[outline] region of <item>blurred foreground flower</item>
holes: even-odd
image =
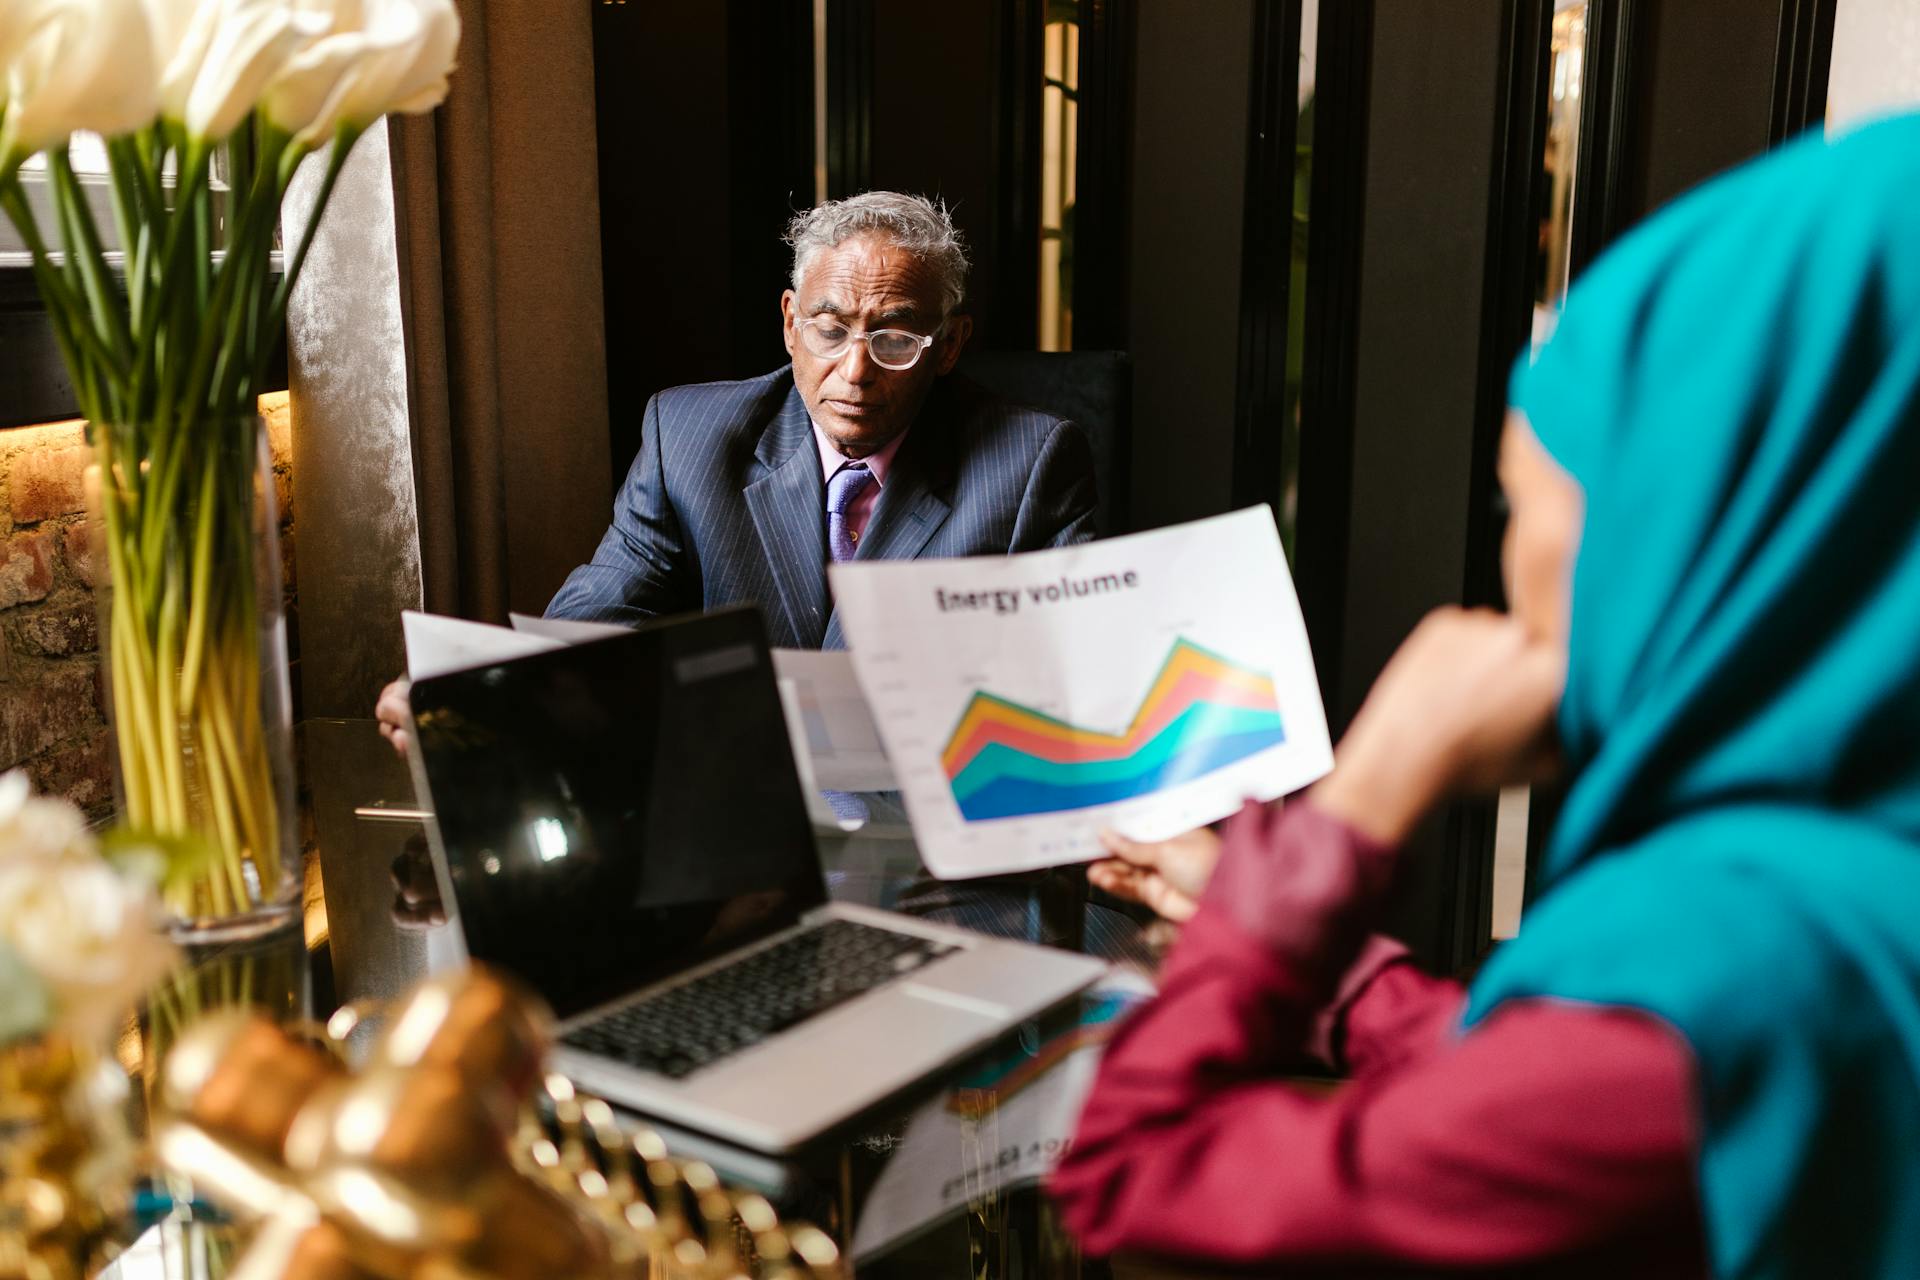
[[[169,865],[165,855],[110,863],[73,804],[32,794],[25,775],[17,770],[0,777],[0,1046],[32,1036],[55,1035],[87,1049],[102,1048],[142,994],[166,973],[175,956],[160,930],[161,906],[156,890]]]

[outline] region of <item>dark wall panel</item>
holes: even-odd
[[[1135,370],[1133,524],[1145,529],[1230,509],[1240,329],[1240,290],[1253,14],[1252,0],[1210,0],[1205,6],[1152,0],[1139,6],[1136,50],[1129,327]]]
[[[809,0],[735,0],[731,3],[594,5],[594,36],[612,463],[616,484],[637,450],[646,399],[668,385],[758,375],[786,360],[779,336],[778,299],[785,282],[787,254],[779,238],[793,209],[811,204],[811,5]]]
[[[1355,404],[1353,479],[1343,681],[1331,713],[1344,726],[1398,642],[1430,608],[1460,598],[1464,577],[1480,333],[1500,25],[1496,0],[1395,0],[1376,13]]]
[[[870,152],[873,186],[944,198],[972,248],[976,264],[970,284],[970,304],[977,317],[992,310],[1000,249],[994,242],[995,132],[991,101],[995,77],[991,3],[982,0],[959,3],[874,6]]]
[[[74,390],[63,364],[50,319],[40,310],[0,310],[0,428],[74,417],[79,413]]]
[[[866,172],[841,174],[837,195],[872,187],[944,198],[969,244],[973,261],[968,307],[975,320],[975,344],[996,349],[1031,350],[1036,331],[1041,6],[1034,0],[950,0],[932,5],[869,0],[834,10],[848,29],[828,34],[835,48],[846,42],[849,57],[868,39],[871,59],[863,108]]]
[[[1635,11],[1642,28],[1635,35],[1634,99],[1628,111],[1640,164],[1632,166],[1626,207],[1631,218],[1645,215],[1708,176],[1767,150],[1774,119],[1773,93],[1781,5],[1750,0],[1637,0]]]
[[[727,332],[731,281],[727,212],[730,200],[729,119],[726,97],[715,89],[726,83],[727,7],[719,4],[629,5],[594,7],[596,81],[612,467],[616,486],[637,450],[646,399],[668,385],[737,376],[717,335]],[[778,281],[767,284],[776,299]]]
[[[1337,733],[1343,730],[1394,649],[1429,609],[1462,600],[1475,553],[1470,495],[1474,492],[1488,243],[1501,96],[1504,0],[1381,0],[1374,13],[1364,169],[1366,189],[1355,346],[1351,486],[1339,672],[1328,713]],[[1391,927],[1431,964],[1450,969],[1461,961],[1481,904],[1462,899],[1463,870],[1473,867],[1474,810],[1460,806],[1423,828],[1409,843],[1401,895]]]

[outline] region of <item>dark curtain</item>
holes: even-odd
[[[590,6],[542,0],[458,0],[463,24],[460,60],[447,101],[432,115],[394,119],[391,136],[425,608],[433,612],[503,622],[509,609],[538,614],[569,569],[586,559],[607,522],[611,489]]]

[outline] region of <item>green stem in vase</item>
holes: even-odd
[[[137,417],[145,411],[145,397],[156,361],[161,360],[167,348],[159,341],[161,325],[165,317],[165,301],[181,295],[181,274],[192,267],[185,252],[192,239],[191,215],[179,212],[165,218],[164,240],[151,295],[159,301],[139,314],[136,323],[139,335],[129,397]],[[181,155],[178,169],[179,199],[189,206],[199,198],[208,180],[208,162],[205,144],[190,144]],[[160,398],[165,402],[169,389],[163,381]]]
[[[88,344],[98,338],[80,316],[80,302],[69,290],[66,278],[52,265],[51,256],[38,227],[38,223],[14,176],[0,183],[0,203],[27,245],[36,282],[53,320],[56,337],[73,378],[83,414],[96,415],[102,405],[101,394],[92,370],[94,355]]]
[[[207,635],[211,605],[215,504],[207,499],[217,480],[217,454],[212,450],[206,450],[200,485],[202,497],[195,521],[192,568],[192,593],[188,619],[188,631],[181,678],[181,707],[183,716],[194,711]]]
[[[92,316],[111,362],[110,369],[120,381],[131,360],[132,340],[111,274],[106,266],[104,251],[88,202],[64,148],[56,148],[47,153],[57,207],[61,213],[67,262],[78,264],[78,273]]]
[[[155,660],[153,666],[156,723],[168,729],[180,722],[180,711],[176,703],[176,686],[173,674],[177,660],[177,644],[180,634],[180,583],[177,573],[167,573],[155,632]],[[180,752],[163,742],[160,758],[160,783],[164,798],[162,807],[174,824],[184,825],[189,810],[184,764]]]

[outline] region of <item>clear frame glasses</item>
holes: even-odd
[[[904,371],[914,366],[944,328],[944,324],[931,335],[923,335],[901,329],[883,329],[866,332],[852,330],[832,317],[815,317],[796,323],[802,342],[814,356],[827,360],[837,360],[847,352],[855,341],[865,341],[870,359],[883,368],[895,371]]]

